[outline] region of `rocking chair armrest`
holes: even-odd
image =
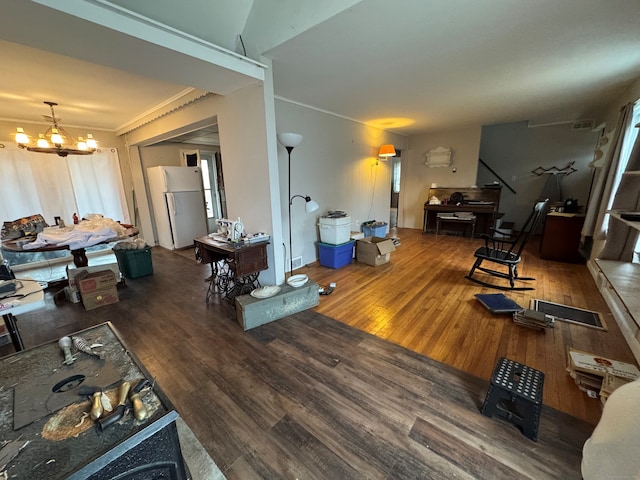
[[[503,232],[498,229],[491,227],[489,227],[489,231],[492,233],[492,237],[496,240],[500,240],[506,243],[512,243],[516,241],[517,237],[517,235],[512,234]]]
[[[517,236],[501,232],[495,228],[489,227],[489,231],[493,234],[490,235],[486,234],[481,234],[481,238],[485,239],[485,244],[486,248],[499,249],[504,249],[504,245],[514,245],[518,240]]]
[[[492,236],[484,233],[479,236],[484,240],[485,244],[486,249],[495,249],[496,247],[496,239]]]

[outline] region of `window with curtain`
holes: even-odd
[[[617,168],[611,194],[607,204],[607,209],[611,209],[612,204],[615,194],[619,187],[623,172],[626,170],[633,146],[637,138],[639,128],[635,126],[640,124],[640,99],[633,107],[632,119],[628,129],[624,134],[624,136],[620,156],[620,161]]]
[[[79,217],[89,214],[99,214],[123,223],[130,223],[117,150],[109,148],[98,149],[93,155],[60,157],[56,155],[30,152],[7,143],[0,150],[0,177],[2,184],[0,191],[0,221],[10,221],[36,214],[41,214],[49,225],[55,225],[54,217],[60,217],[68,224],[72,223],[73,214],[77,213]],[[21,254],[21,256],[32,258],[33,254]]]
[[[638,252],[640,248],[640,237],[636,229],[619,221],[612,220],[607,212],[611,210],[624,211],[637,211],[640,200],[638,196],[638,174],[640,162],[638,138],[638,126],[640,126],[640,101],[636,101],[629,113],[629,105],[625,106],[622,112],[621,117],[624,127],[621,131],[621,137],[617,164],[611,169],[612,181],[612,187],[607,197],[603,226],[606,225],[604,247],[597,256],[602,259],[638,263]]]

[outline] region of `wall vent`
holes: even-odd
[[[292,260],[292,270],[295,270],[302,267],[303,265],[303,261],[301,256],[297,256],[299,257],[294,257]]]
[[[572,131],[589,130],[593,130],[594,126],[594,121],[592,120],[579,120],[581,121],[577,121],[572,124]]]

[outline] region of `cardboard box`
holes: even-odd
[[[82,297],[82,300],[85,310],[91,310],[109,304],[117,303],[119,299],[116,287],[112,286],[104,289],[81,293]]]
[[[76,287],[76,280],[77,276],[83,274],[84,272],[88,273],[92,273],[102,271],[109,269],[113,271],[116,276],[117,281],[121,281],[121,276],[118,263],[116,262],[102,264],[84,267],[76,267],[72,265],[67,266],[66,272],[70,287]]]
[[[394,251],[395,247],[392,239],[373,236],[356,241],[356,258],[358,262],[365,263],[374,266],[378,266],[386,263],[390,261],[390,253]]]
[[[110,270],[104,270],[91,273],[85,272],[82,273],[76,277],[76,287],[79,289],[84,300],[85,294],[107,289],[111,287],[115,287],[117,282],[116,280],[116,276],[113,271],[109,269]]]

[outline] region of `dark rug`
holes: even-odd
[[[531,309],[536,310],[555,317],[557,320],[576,324],[607,331],[607,327],[598,312],[573,307],[545,301],[537,299],[531,299]]]

